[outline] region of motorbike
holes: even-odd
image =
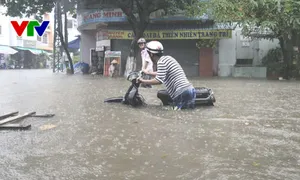
[[[143,72],[139,71],[130,72],[126,79],[131,82],[131,84],[126,93],[125,96],[113,97],[105,99],[104,102],[109,103],[121,103],[135,107],[141,106],[146,104],[144,98],[139,94],[138,90],[140,86],[140,82],[137,82],[137,78],[141,77],[143,76]],[[204,87],[195,87],[196,93],[195,106],[213,106],[216,101],[216,99],[214,95],[214,93],[211,89]],[[161,101],[164,106],[171,105],[173,104],[173,101],[169,95],[166,89],[165,89],[157,91],[157,96]]]
[[[134,71],[135,72],[130,72],[127,77],[127,80],[131,82],[131,84],[126,93],[125,92],[125,96],[113,97],[105,99],[104,102],[109,103],[121,103],[135,107],[141,106],[146,104],[144,98],[140,95],[138,91],[140,84],[141,83],[136,80],[140,77],[142,77],[143,73]]]
[[[213,106],[216,101],[213,91],[211,89],[204,87],[197,87],[195,88],[196,92],[195,106]],[[157,92],[157,96],[161,101],[164,106],[168,105],[172,105],[173,103],[173,101],[169,95],[167,91],[168,90],[160,90]]]

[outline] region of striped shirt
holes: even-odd
[[[168,92],[172,99],[176,98],[179,95],[184,91],[189,88],[193,87],[191,83],[188,80],[181,66],[173,57],[169,56],[163,56],[158,60],[157,65],[157,75],[155,78],[166,86]]]

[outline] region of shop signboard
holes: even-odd
[[[80,26],[92,23],[111,22],[122,22],[127,21],[127,19],[125,13],[120,9],[105,9],[101,10],[79,10],[77,14],[78,26]]]
[[[104,40],[108,40],[109,39],[108,34],[108,30],[105,28],[101,28],[103,29],[99,29],[96,34],[96,40],[99,41]]]
[[[120,57],[121,55],[121,51],[106,51],[105,53],[105,57]]]
[[[194,30],[153,30],[145,31],[143,37],[147,39],[157,39],[155,40],[164,39],[224,39],[231,38],[232,36],[232,31],[228,29],[208,29],[210,30],[202,29],[196,30],[192,29]],[[133,39],[135,34],[131,31],[114,30],[110,30],[109,29],[108,34],[109,39]]]

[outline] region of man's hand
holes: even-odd
[[[144,79],[140,77],[139,76],[136,80],[137,83],[143,83]]]

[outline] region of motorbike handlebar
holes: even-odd
[[[142,77],[145,73],[141,71],[137,71],[139,72],[136,72],[132,74],[128,75],[127,80],[128,80],[135,84],[139,84],[141,83],[137,82],[137,79]]]

